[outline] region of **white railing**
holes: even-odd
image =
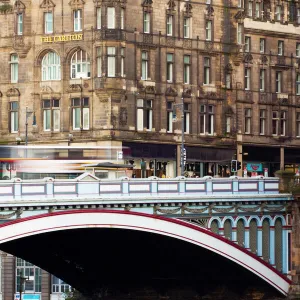
[[[160,179],[162,178],[152,177],[144,179],[130,179],[126,177],[113,180],[101,180],[88,173],[85,173],[75,179],[63,180],[56,180],[52,178],[47,178],[39,180],[22,180],[17,178],[10,180],[0,181],[0,200],[19,199],[26,199],[65,198],[63,197],[71,198],[102,197],[145,196],[161,196],[184,195],[188,196],[201,195],[244,194],[279,194],[279,182],[278,178],[265,178],[261,176],[249,178],[236,177],[224,178],[213,178],[209,176],[201,178],[187,178],[181,177]]]

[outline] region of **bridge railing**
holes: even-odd
[[[223,178],[213,178],[209,176],[201,178],[167,178],[161,179],[156,177],[152,177],[145,179],[133,179],[125,178],[113,180],[101,180],[89,174],[85,173],[75,179],[65,180],[56,180],[52,178],[47,178],[39,180],[25,180],[17,179],[0,181],[0,200],[19,199],[63,198],[92,197],[116,197],[157,195],[168,197],[174,195],[206,195],[239,194],[279,194],[279,182],[278,178],[266,178],[262,177],[248,178],[237,177]]]

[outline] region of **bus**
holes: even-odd
[[[85,166],[91,164],[96,164],[105,162],[118,163],[124,163],[123,157],[130,155],[129,147],[107,146],[34,146],[36,145],[24,146],[17,145],[15,146],[0,146],[0,180],[7,180],[15,178],[28,179],[41,179],[47,177],[51,177],[55,179],[70,179],[75,178],[85,172]]]

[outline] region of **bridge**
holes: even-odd
[[[237,266],[237,276],[249,275],[251,279],[258,278],[284,295],[288,294],[291,283],[290,276],[290,242],[291,227],[289,210],[293,199],[290,194],[279,194],[279,179],[259,177],[251,178],[214,178],[210,177],[185,179],[184,177],[160,179],[153,177],[145,179],[135,179],[123,178],[116,180],[101,180],[86,172],[74,180],[55,180],[51,178],[40,180],[22,180],[17,178],[0,182],[0,249],[29,261],[66,281],[76,288],[83,291],[93,291],[99,282],[109,285],[111,281],[124,282],[130,274],[138,274],[147,278],[167,277],[178,269],[186,276],[194,268],[201,268],[205,271],[199,280],[209,276],[209,253],[214,253],[213,259],[228,265],[227,271],[233,266]],[[178,256],[190,257],[194,261],[193,266],[178,261]],[[164,265],[169,258],[176,261],[176,269],[172,264]],[[134,265],[133,261],[142,262],[147,255],[147,263],[139,264]],[[154,268],[158,259],[161,263],[161,268]]]

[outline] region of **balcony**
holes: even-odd
[[[103,29],[99,31],[99,39],[108,40],[126,40],[126,34],[124,30],[118,29]]]
[[[289,94],[285,93],[272,93],[272,103],[278,105],[289,105],[291,104],[291,100],[289,96]]]

